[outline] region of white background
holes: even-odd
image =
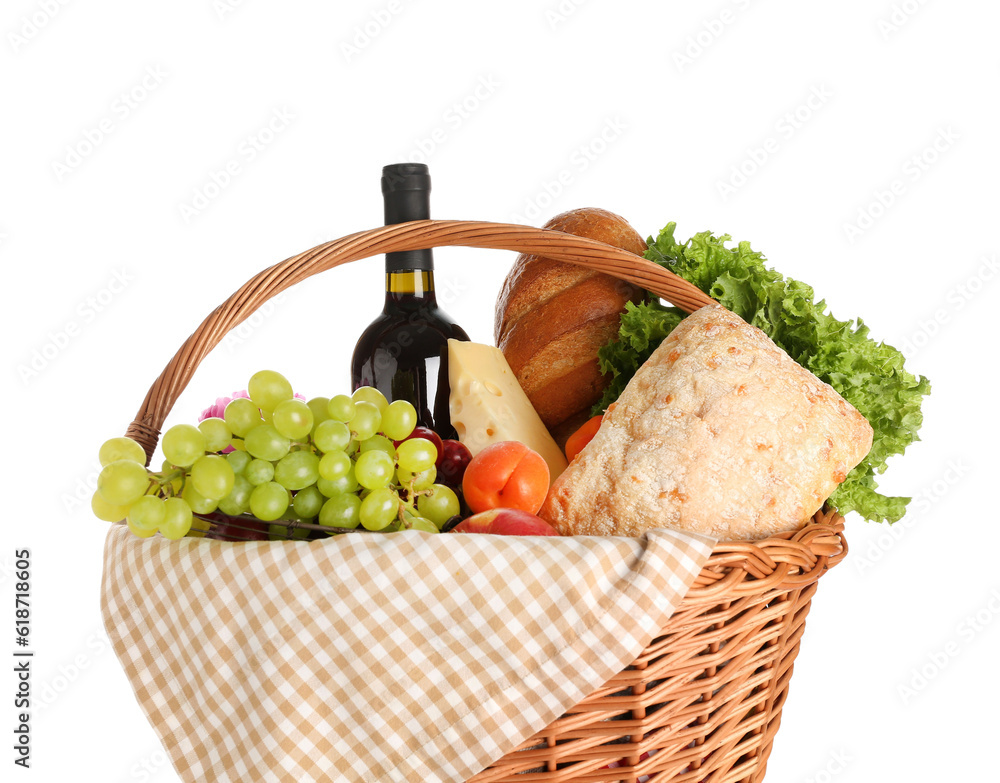
[[[4,273],[4,516],[0,626],[12,635],[13,550],[32,549],[35,698],[32,770],[12,769],[13,700],[0,698],[3,780],[176,780],[105,639],[97,605],[105,524],[89,516],[98,445],[123,432],[163,364],[206,314],[255,272],[320,242],[381,223],[380,167],[407,158],[431,164],[434,217],[541,223],[563,210],[592,204],[621,213],[646,236],[676,219],[679,238],[706,229],[750,240],[784,274],[810,282],[840,318],[863,316],[875,337],[907,350],[909,368],[933,380],[921,442],[891,464],[882,489],[915,497],[909,517],[892,529],[849,518],[850,557],[824,579],[814,605],[769,770],[768,781],[994,780],[1000,581],[991,551],[996,521],[997,268],[998,72],[996,33],[1000,8],[986,0],[806,3],[789,0],[656,3],[589,1],[480,3],[403,0],[351,3],[184,0],[168,3],[7,0],[0,15],[0,172],[0,258]],[[346,391],[348,358],[357,335],[380,308],[381,260],[371,260],[309,280],[216,349],[178,402],[168,424],[191,420],[217,396],[242,387],[257,368],[281,369],[308,396]],[[439,250],[438,283],[449,310],[477,341],[491,342],[493,298],[513,256],[499,251]],[[208,185],[233,160],[240,170],[223,189]],[[250,159],[248,139],[267,140],[270,121],[281,129]]]

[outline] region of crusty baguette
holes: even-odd
[[[609,381],[600,371],[596,351],[618,334],[620,314],[628,301],[640,302],[645,292],[627,282],[572,264],[524,254],[519,255],[506,279],[497,302],[495,316],[495,339],[528,397],[546,425],[562,445],[570,433],[566,421],[585,421],[592,407],[601,397]],[[640,235],[621,217],[601,209],[587,208],[560,214],[544,225],[548,228],[601,241],[640,255],[647,249]]]
[[[553,485],[539,514],[565,534],[638,535],[655,526],[703,533],[724,540],[757,539],[801,527],[871,449],[873,430],[863,416],[832,389],[794,361],[761,331],[718,305],[707,306],[684,319],[633,377],[613,409],[607,413],[597,434]]]

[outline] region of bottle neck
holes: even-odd
[[[430,178],[426,164],[395,164],[383,168],[382,187],[384,203],[384,221],[387,226],[430,218]],[[430,248],[416,250],[390,253],[385,256],[387,273],[421,270],[433,271],[433,254]]]
[[[433,269],[410,269],[406,270],[387,271],[385,287],[386,293],[384,311],[388,313],[393,311],[422,309],[436,307],[436,296],[434,288],[434,274]]]
[[[433,273],[434,266],[433,261],[433,252],[430,248],[421,250],[403,251],[385,254],[385,267],[387,275],[391,274],[404,273],[415,271],[427,271]]]

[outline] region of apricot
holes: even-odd
[[[569,437],[566,443],[565,450],[567,461],[571,462],[595,436],[603,420],[603,413],[591,418]]]
[[[549,490],[549,470],[545,461],[539,454],[520,442],[504,441],[489,445],[473,458],[466,469],[463,479],[463,494],[470,509],[477,513],[497,508],[513,508],[535,514],[541,506]]]

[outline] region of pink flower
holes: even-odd
[[[224,418],[224,412],[227,405],[235,398],[248,398],[250,394],[245,390],[233,392],[232,397],[218,397],[213,405],[204,410],[199,417],[199,422],[209,418]]]
[[[199,422],[203,421],[208,418],[224,418],[224,412],[226,407],[233,399],[240,398],[249,398],[249,394],[246,390],[234,391],[231,397],[218,397],[214,404],[205,409],[201,414],[199,418]],[[303,395],[296,393],[294,397],[305,402],[306,398]],[[230,445],[221,453],[228,453],[234,450]]]

